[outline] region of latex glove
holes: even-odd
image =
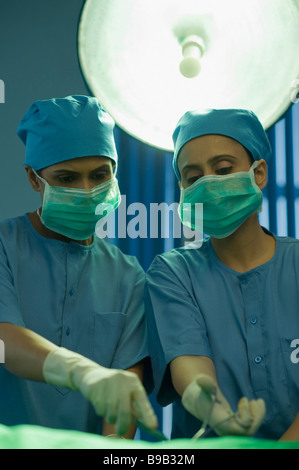
[[[93,405],[97,414],[103,417],[111,424],[116,424],[116,430],[117,434],[121,435],[125,433],[134,419],[137,419],[150,429],[155,429],[158,425],[156,416],[147,397],[145,390],[137,375],[133,373],[116,369],[108,369],[78,354],[64,348],[56,348],[48,354],[44,362],[43,369],[43,375],[46,382],[50,384],[80,391]]]
[[[204,423],[209,425],[218,435],[243,435],[247,436],[255,434],[262,423],[266,410],[264,400],[261,399],[249,401],[244,397],[238,402],[238,412],[234,413],[229,404],[221,392],[218,386],[212,378],[202,374],[197,376],[195,380],[188,385],[183,394],[182,399],[183,406],[193,415]]]

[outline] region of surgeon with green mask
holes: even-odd
[[[121,201],[121,197],[116,176],[118,158],[113,135],[114,121],[93,97],[85,98],[77,95],[71,98],[39,101],[32,105],[22,120],[18,129],[18,135],[26,145],[26,157],[25,166],[32,188],[42,194],[42,208],[38,209],[31,217],[33,223],[37,222],[37,214],[43,227],[68,239],[76,240],[80,243],[90,243],[98,222],[107,216],[117,208]]]
[[[189,111],[182,116],[173,133],[174,151],[173,166],[180,188],[179,213],[182,223],[205,234],[202,240],[157,256],[148,270],[145,295],[155,387],[158,401],[163,407],[173,402],[173,421],[172,438],[213,437],[226,435],[253,436],[264,439],[280,439],[299,440],[299,376],[291,357],[293,340],[299,337],[298,311],[299,307],[298,286],[299,241],[288,237],[279,237],[260,225],[258,214],[262,210],[263,191],[267,182],[267,167],[270,161],[271,149],[267,135],[256,115],[251,110],[237,109],[210,109]]]
[[[199,155],[197,148],[198,141],[192,139],[192,133],[188,134],[190,139],[186,142],[181,140],[189,117],[185,116],[185,123],[182,119],[180,126],[176,131],[178,142],[176,149],[176,157],[173,164],[180,181],[181,195],[179,209],[179,214],[183,224],[194,230],[200,230],[204,233],[216,239],[223,239],[235,232],[249,216],[262,210],[262,192],[255,179],[258,172],[265,169],[265,159],[254,160],[252,153],[243,146],[240,141],[253,142],[257,141],[249,135],[242,135],[242,130],[232,128],[231,132],[221,129],[222,134],[202,134],[206,137],[200,141],[208,148],[217,145],[222,149],[220,154],[215,155],[211,161],[207,159],[203,163],[204,169],[200,168],[200,164],[197,160]],[[251,114],[240,111],[237,119],[241,120],[250,117],[256,128],[261,134],[261,130],[258,120]],[[207,119],[214,120],[221,118],[221,112],[207,114]],[[196,204],[202,204],[201,219],[196,214]],[[256,153],[255,149],[251,149],[254,155],[264,154],[268,149],[257,149],[260,153]],[[243,159],[239,161],[233,156],[243,152]],[[230,136],[238,133],[238,141]],[[200,153],[205,153],[205,147]],[[179,164],[177,158],[180,153]],[[248,170],[248,163],[252,164]],[[222,112],[228,115],[229,111]],[[208,121],[204,124],[208,126]]]
[[[116,173],[118,159],[114,138],[114,122],[95,97],[80,95],[35,101],[20,122],[17,133],[26,147],[24,165],[32,188],[41,194],[42,206],[30,213],[0,222],[0,339],[5,343],[5,364],[0,369],[0,422],[8,426],[25,424],[111,435],[119,435],[134,438],[137,420],[150,429],[156,429],[157,419],[147,397],[152,388],[151,368],[147,348],[147,332],[143,304],[144,273],[136,258],[122,253],[117,247],[98,237],[95,232],[97,224],[105,221],[107,216],[117,209],[121,199]]]

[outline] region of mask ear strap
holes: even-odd
[[[256,189],[260,190],[260,189],[257,184],[255,180],[255,170],[259,165],[259,160],[256,160],[252,165],[249,171],[249,172],[253,186],[257,188]]]
[[[36,171],[32,168],[33,171],[36,177],[40,180],[46,185],[47,184],[46,180],[38,175]]]
[[[118,162],[115,162],[115,165],[113,169],[113,176],[116,177],[118,169]]]
[[[259,161],[257,160],[255,160],[251,167],[251,171],[252,169],[254,171],[259,165]]]
[[[45,180],[37,174],[37,173],[32,167],[32,170],[36,177],[40,180],[46,185],[47,184],[46,180]],[[39,211],[39,207],[36,211],[37,214],[39,218],[41,223],[44,225],[43,222],[42,217]]]

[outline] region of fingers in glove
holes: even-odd
[[[247,435],[248,430],[252,422],[249,406],[248,400],[244,397],[239,401],[238,406],[238,412],[234,414],[231,409],[227,407],[222,409],[222,413],[218,412],[217,416],[223,420],[215,424],[214,430],[220,435]],[[225,416],[224,411],[226,411],[227,418],[223,417]]]
[[[197,381],[192,381],[187,387],[184,392],[182,396],[182,403],[185,409],[190,413],[203,422],[210,413],[211,407],[213,404],[213,400],[212,395],[208,392],[204,391]]]
[[[249,402],[250,414],[251,412],[252,419],[252,423],[248,431],[249,435],[251,435],[255,434],[261,425],[264,419],[266,412],[266,408],[265,403],[263,399],[259,399],[257,400],[253,400]]]
[[[215,379],[205,374],[199,374],[198,376],[197,374],[195,381],[200,387],[207,395],[216,395],[217,391],[217,385],[215,381]]]
[[[102,396],[98,395],[98,403],[104,406],[104,415],[107,423],[112,424],[117,424],[119,414],[126,408],[130,410],[127,404],[128,400],[126,392],[120,393],[121,387],[118,380],[114,383],[107,381],[105,386],[111,385],[104,390],[102,390]],[[118,375],[114,376],[117,379]]]
[[[153,409],[149,401],[144,388],[141,386],[135,389],[132,394],[132,404],[131,402],[134,417],[138,420],[145,426],[150,429],[156,429],[158,425],[158,421]]]
[[[125,434],[128,430],[130,426],[132,421],[131,410],[131,406],[130,399],[129,395],[125,394],[121,399],[118,404],[118,407],[116,421],[116,433],[121,436]]]
[[[238,411],[235,417],[236,420],[239,425],[244,428],[248,428],[251,426],[252,422],[252,418],[249,405],[248,399],[246,397],[242,397],[238,404]]]
[[[117,420],[118,412],[118,404],[115,400],[109,399],[106,403],[104,416],[108,424],[115,424]]]

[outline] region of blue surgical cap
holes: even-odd
[[[268,163],[271,153],[271,147],[265,131],[257,116],[251,110],[235,109],[209,109],[203,112],[197,111],[189,111],[184,114],[179,121],[173,134],[174,149],[173,166],[175,173],[179,180],[181,179],[177,164],[178,156],[183,145],[194,138],[209,134],[217,134],[229,137],[234,139],[240,143],[251,153],[254,160],[264,159]]]
[[[115,123],[108,113],[104,110],[96,98],[82,95],[75,95],[62,98],[35,101],[30,107],[20,122],[17,133],[26,146],[25,157],[25,164],[36,170],[44,168],[57,163],[75,158],[89,156],[103,156],[111,158],[116,163],[118,159],[113,132]]]

